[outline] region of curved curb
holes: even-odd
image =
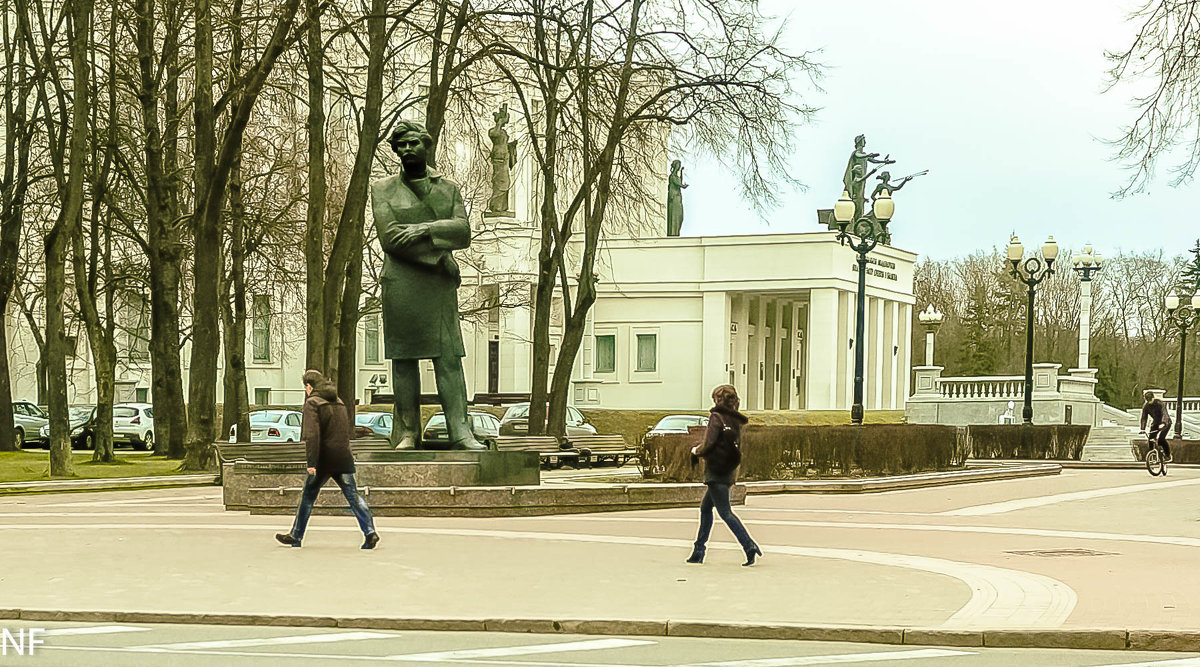
[[[844,642],[931,646],[1082,649],[1093,650],[1200,651],[1200,632],[1172,630],[1070,629],[1042,630],[954,630],[884,626],[837,626],[680,620],[554,619],[445,618],[441,619],[289,615],[79,610],[46,610],[9,608],[0,610],[0,619],[27,621],[221,625],[366,629],[401,631],[435,631],[686,637]]]
[[[1059,475],[1064,467],[1059,462],[1021,463],[1017,464],[999,463],[972,463],[970,469],[893,476],[850,479],[740,482],[746,488],[748,494],[810,493],[864,493],[926,488],[960,484]]]

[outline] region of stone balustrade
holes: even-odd
[[[1020,376],[993,376],[989,377],[965,377],[939,378],[938,385],[940,395],[945,398],[960,400],[978,399],[982,400],[1005,399],[1019,399],[1024,397],[1024,378]]]

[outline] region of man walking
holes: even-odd
[[[285,546],[300,547],[306,527],[321,488],[331,477],[341,489],[365,536],[361,549],[372,549],[380,542],[368,506],[358,494],[354,480],[355,466],[349,442],[351,431],[348,411],[344,403],[337,395],[335,386],[316,370],[307,370],[302,378],[307,398],[304,404],[301,439],[305,442],[308,474],[293,526],[290,532],[276,535],[276,539]]]

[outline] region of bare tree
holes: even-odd
[[[1143,191],[1153,178],[1160,158],[1178,155],[1180,161],[1172,167],[1172,186],[1190,181],[1200,163],[1200,76],[1200,0],[1145,0],[1130,16],[1130,21],[1139,27],[1131,45],[1124,50],[1105,53],[1111,64],[1108,74],[1110,91],[1116,88],[1131,89],[1134,120],[1121,129],[1122,135],[1112,143],[1116,149],[1115,158],[1126,165],[1131,173],[1128,181],[1116,191],[1117,197]]]

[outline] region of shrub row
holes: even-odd
[[[1191,464],[1200,463],[1200,440],[1188,440],[1168,439],[1172,458],[1175,463],[1187,463]],[[1148,442],[1143,438],[1138,443],[1137,447],[1139,460],[1144,461],[1148,448]]]
[[[1055,424],[1026,426],[1022,424],[971,425],[967,427],[967,438],[972,458],[979,459],[1034,459],[1079,460],[1090,430],[1090,426]],[[1029,445],[1024,442],[1025,428],[1031,429]]]
[[[967,450],[965,430],[955,426],[887,424],[813,426],[793,425],[751,425],[743,429],[742,440],[743,455],[740,478],[747,481],[801,479],[814,475],[890,475],[950,469],[963,466]],[[665,481],[697,481],[703,478],[702,465],[694,464],[689,450],[702,439],[705,429],[693,428],[690,433],[649,438],[641,449],[640,458],[645,476]]]

